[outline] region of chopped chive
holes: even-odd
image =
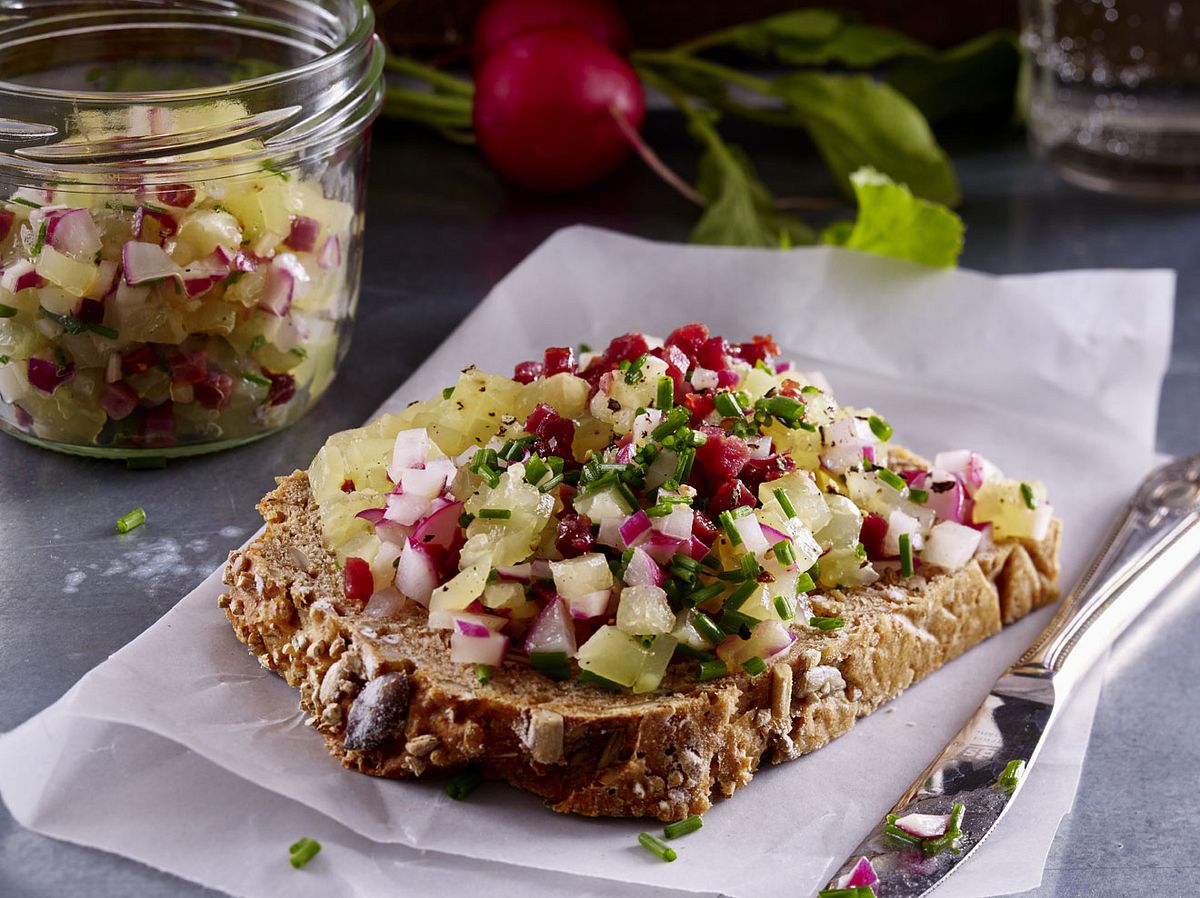
[[[757,579],[760,575],[762,570],[755,556],[750,554],[745,554],[740,561],[740,567],[743,577],[748,580]]]
[[[769,414],[786,422],[799,420],[803,415],[805,406],[802,401],[786,396],[778,395],[759,400],[758,407]]]
[[[664,828],[664,836],[668,839],[674,839],[684,836],[702,828],[702,818],[698,815],[692,815],[682,820],[667,824]]]
[[[38,255],[45,246],[48,228],[48,219],[44,219],[41,223],[35,243],[31,251],[31,255]]]
[[[854,551],[857,557],[865,560],[868,556],[866,548],[863,543],[860,542],[856,544]]]
[[[789,519],[797,516],[796,511],[787,494],[782,488],[777,488],[772,492],[784,513]]]
[[[919,845],[922,839],[907,832],[899,828],[896,824],[897,816],[894,814],[887,814],[885,821],[885,834],[896,841],[909,845]]]
[[[1029,509],[1034,511],[1037,507],[1037,502],[1032,488],[1029,483],[1022,482],[1020,485],[1020,490],[1025,506]]]
[[[42,205],[22,197],[12,197],[7,201],[15,203],[31,208],[38,209],[42,208]]]
[[[463,800],[483,782],[483,776],[479,768],[470,768],[459,773],[448,781],[445,788],[447,794],[453,799],[457,801]]]
[[[677,463],[672,478],[675,482],[681,484],[687,481],[690,475],[696,455],[695,449],[689,447],[679,452]]]
[[[443,400],[449,400],[452,396],[456,387],[451,386],[443,389],[441,393]]]
[[[738,402],[736,396],[730,392],[723,392],[717,394],[714,400],[714,405],[717,411],[725,418],[744,417],[744,411]]]
[[[276,175],[286,182],[290,180],[290,174],[284,170],[283,166],[275,162],[268,162],[263,164],[263,170]]]
[[[641,845],[664,862],[670,862],[676,860],[677,854],[674,849],[667,845],[659,838],[648,832],[641,832],[638,836],[638,840]]]
[[[903,478],[886,468],[881,467],[876,469],[878,479],[899,492],[903,491],[907,485]]]
[[[648,358],[648,354],[644,353],[632,362],[625,371],[625,382],[629,385],[633,385],[642,382],[645,378],[645,374],[641,370]]]
[[[619,683],[588,670],[580,670],[579,677],[579,682],[598,688],[613,692],[619,692],[624,690],[624,687]],[[648,637],[652,642],[655,637]],[[643,645],[644,649],[650,646]]]
[[[876,415],[871,415],[868,420],[869,427],[874,435],[882,442],[887,442],[893,434],[893,428],[883,419]]]
[[[579,354],[589,353],[592,352],[592,347],[588,343],[584,342],[579,344],[578,349]]]
[[[116,525],[118,533],[124,534],[144,524],[146,517],[144,509],[138,507],[118,519]]]
[[[512,518],[512,512],[510,509],[496,508],[481,508],[478,513],[478,518],[486,520],[506,520]]]
[[[528,653],[531,665],[544,675],[552,679],[561,680],[570,679],[570,670],[565,652],[535,652]]]
[[[795,612],[793,607],[789,599],[782,595],[774,597],[773,604],[781,620],[789,620],[794,618]]]
[[[1009,761],[997,781],[997,785],[1011,794],[1019,784],[1024,775],[1025,767],[1025,760],[1017,760]]]
[[[791,567],[796,561],[796,554],[791,540],[782,540],[771,549],[773,553],[780,564],[785,567]]]
[[[911,577],[914,572],[913,555],[911,541],[911,535],[908,533],[901,533],[898,538],[901,566],[901,575],[905,577]]]
[[[539,482],[549,469],[545,462],[539,456],[533,455],[529,459],[525,464],[525,479],[528,484],[535,485]]]
[[[820,393],[821,389],[819,387],[810,384],[805,386],[801,388],[801,394],[811,394]]]
[[[706,681],[718,678],[726,675],[728,671],[725,661],[717,659],[709,661],[701,661],[696,670],[696,681]]]
[[[819,630],[826,631],[832,631],[843,627],[845,623],[844,618],[836,617],[810,616],[809,625]]]
[[[289,847],[289,862],[295,869],[299,869],[306,865],[321,849],[320,843],[308,837],[304,837]]]
[[[659,377],[658,382],[656,402],[657,408],[664,411],[670,410],[674,404],[674,382],[671,377],[664,375]]]
[[[674,509],[672,505],[665,503],[660,503],[645,509],[646,513],[649,517],[664,517],[671,514]]]
[[[468,512],[463,512],[458,519],[459,526],[464,529],[468,528],[475,519],[475,515]]]
[[[543,493],[546,493],[563,483],[565,479],[564,474],[557,474],[538,486],[539,490]]]
[[[704,603],[720,594],[725,588],[722,583],[712,583],[684,595],[684,603],[690,607],[694,607]]]
[[[701,612],[696,612],[693,617],[693,625],[699,634],[709,642],[715,645],[724,639],[725,634],[708,615]]]
[[[85,325],[86,329],[103,337],[114,340],[119,339],[119,332],[115,329],[100,324],[90,323]]]
[[[618,482],[615,486],[615,490],[622,498],[628,507],[626,512],[632,513],[638,509],[639,505],[638,499],[629,486],[622,482]]]
[[[759,621],[735,610],[724,610],[718,625],[727,635],[735,635],[743,639],[749,639],[753,629]]]
[[[9,363],[10,359],[9,355],[0,354],[0,365],[5,365]]]
[[[254,337],[249,345],[249,351],[254,352],[263,347],[266,342],[265,335],[259,334]]]
[[[688,658],[701,662],[712,661],[715,657],[709,652],[694,648],[684,643],[680,643],[675,647],[675,652]],[[721,638],[723,639],[725,635],[722,631]]]
[[[868,886],[859,886],[855,887],[822,890],[818,894],[818,898],[875,898],[875,892]]]
[[[54,322],[63,328],[66,333],[73,335],[77,335],[83,333],[86,329],[86,325],[81,320],[70,314],[58,314],[51,312],[43,307],[39,307],[39,311],[42,317]]]
[[[923,504],[927,502],[929,494],[927,490],[911,488],[910,486],[909,491],[909,497],[914,503]]]
[[[767,666],[760,656],[753,656],[740,664],[743,670],[752,676],[756,676],[764,672],[767,668]]]
[[[19,311],[15,308],[5,304],[0,303],[0,318],[8,318],[15,317]]]
[[[815,589],[816,585],[811,574],[805,571],[797,580],[796,588],[798,594],[802,593],[806,593]]]
[[[923,839],[920,844],[923,852],[929,856],[934,856],[945,850],[959,851],[958,844],[962,837],[961,823],[965,808],[963,804],[957,803],[952,806],[946,833],[939,837]]]
[[[308,354],[306,349],[301,346],[295,346],[288,351],[302,360],[307,358]]]
[[[726,600],[724,604],[724,609],[728,611],[737,611],[760,587],[756,580],[747,580],[738,587]]]
[[[681,406],[672,408],[661,422],[652,430],[651,436],[654,440],[661,441],[674,434],[688,422],[690,415],[686,408]]]
[[[477,681],[482,685],[486,685],[490,682],[491,676],[491,669],[489,665],[482,663],[477,663],[475,667],[475,676]]]
[[[272,383],[270,379],[254,373],[252,372],[242,372],[241,374],[242,378],[248,382],[261,386],[270,387]]]
[[[737,546],[742,544],[742,538],[734,524],[734,518],[732,512],[728,511],[722,511],[718,518],[719,522],[731,544]]]
[[[699,572],[701,564],[689,556],[677,553],[671,557],[671,565],[681,567],[693,572]]]

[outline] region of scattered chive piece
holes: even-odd
[[[777,488],[772,492],[784,513],[789,519],[796,517],[797,513],[786,492],[781,488]]]
[[[818,893],[818,898],[874,898],[875,894],[871,887],[867,886],[859,886],[839,889],[829,889],[823,890]]]
[[[511,509],[493,508],[481,508],[478,513],[479,519],[506,520],[511,518],[512,514]]]
[[[135,509],[118,519],[116,526],[118,533],[124,534],[144,524],[146,517],[145,510],[139,507]]]
[[[748,580],[756,579],[761,573],[761,568],[755,556],[750,554],[745,554],[740,561],[740,567],[743,577]]]
[[[795,613],[792,605],[788,599],[782,595],[774,597],[773,603],[776,610],[782,620],[789,620],[793,618]]]
[[[1011,794],[1020,782],[1023,777],[1025,769],[1025,760],[1009,760],[1004,770],[998,779],[997,785]]]
[[[86,329],[100,336],[113,340],[119,339],[119,333],[116,329],[95,323],[90,323],[85,325]]]
[[[731,511],[724,511],[720,513],[718,520],[721,526],[724,530],[729,542],[736,547],[742,543],[742,537],[734,525],[734,518]]]
[[[693,625],[699,634],[714,645],[719,643],[725,638],[725,634],[708,615],[701,612],[696,612],[693,617]]]
[[[526,482],[532,485],[536,485],[542,478],[549,469],[545,462],[538,456],[532,455],[525,465],[525,478]]]
[[[671,847],[665,844],[662,840],[650,833],[646,832],[641,832],[638,836],[638,840],[641,845],[664,862],[670,862],[676,860],[677,854]]]
[[[659,377],[658,382],[656,402],[657,408],[664,411],[670,410],[674,404],[674,382],[671,377],[664,375]]]
[[[570,671],[565,652],[530,652],[529,656],[530,664],[544,675],[552,679],[561,680],[569,679]]]
[[[563,483],[565,478],[563,474],[557,474],[538,486],[539,490],[543,493],[546,493]]]
[[[856,544],[854,552],[861,559],[866,559],[868,554],[865,545],[860,542]]]
[[[714,405],[717,411],[725,418],[744,417],[744,411],[738,402],[735,394],[728,392],[723,392],[716,395],[714,399]]]
[[[149,457],[131,457],[126,459],[126,468],[130,470],[158,470],[165,469],[167,464],[167,460],[165,456],[153,456]]]
[[[909,845],[919,845],[922,839],[907,832],[899,828],[896,824],[897,816],[894,814],[888,814],[885,821],[885,834],[896,841]]]
[[[624,691],[621,684],[585,669],[580,671],[579,678],[579,682],[610,691],[617,692]]]
[[[1028,483],[1022,482],[1020,485],[1020,490],[1025,506],[1029,509],[1034,511],[1037,507],[1037,502],[1032,488]]]
[[[903,478],[886,468],[876,468],[876,472],[879,480],[896,490],[896,491],[901,492],[905,489],[907,485]]]
[[[625,384],[632,385],[639,383],[645,379],[645,376],[641,370],[649,354],[643,353],[625,369]]]
[[[675,839],[694,832],[703,826],[701,816],[693,814],[685,819],[668,824],[664,828],[664,836],[668,839]]]
[[[678,456],[676,467],[673,473],[673,480],[677,483],[683,483],[689,478],[695,459],[696,453],[694,448],[689,447],[681,451]]]
[[[289,847],[289,862],[295,869],[299,869],[306,865],[321,849],[320,843],[310,838],[304,837]]]
[[[252,372],[242,372],[241,374],[242,378],[248,382],[263,386],[270,387],[272,383],[270,379],[254,373]]]
[[[249,346],[250,352],[254,352],[261,348],[265,345],[266,340],[264,335],[260,334],[253,338]]]
[[[758,656],[753,656],[740,664],[743,670],[752,676],[756,676],[764,672],[767,668],[765,662]]]
[[[308,355],[307,350],[301,346],[295,346],[290,349],[289,352],[301,359],[306,359]]]
[[[893,429],[885,420],[878,416],[872,414],[867,421],[873,434],[882,442],[887,442],[893,434]]]
[[[920,504],[927,502],[929,494],[927,490],[919,489],[909,488],[909,498],[914,502]]]
[[[913,575],[914,571],[913,556],[911,542],[911,535],[908,533],[901,533],[898,538],[901,567],[901,575],[905,577],[909,577]]]
[[[720,594],[724,589],[723,583],[712,583],[686,594],[684,600],[688,606],[693,607],[704,603]]]
[[[0,318],[8,318],[15,317],[19,311],[15,308],[5,304],[0,303]]]
[[[443,400],[447,400],[451,398],[456,388],[452,386],[442,389],[442,396]]]
[[[446,793],[453,799],[457,801],[463,800],[483,782],[482,772],[476,768],[471,768],[461,772],[450,779],[446,786]]]
[[[740,585],[726,600],[723,607],[727,611],[737,611],[760,587],[756,580],[748,580]]]
[[[12,197],[7,201],[15,203],[31,208],[38,209],[43,207],[41,205],[30,200],[20,197]]]
[[[592,347],[587,343],[580,343],[578,349],[580,354],[588,353],[592,352]]]
[[[673,407],[666,415],[663,421],[658,424],[651,432],[651,436],[654,440],[661,441],[679,431],[690,419],[690,415],[685,407]]]
[[[773,547],[772,551],[779,563],[785,567],[789,567],[795,563],[796,557],[794,547],[791,540],[782,540]]]
[[[279,176],[283,181],[290,181],[290,174],[284,170],[283,166],[274,162],[268,162],[263,165],[263,170]]]
[[[797,580],[796,590],[798,594],[802,593],[806,593],[815,589],[816,585],[811,575],[805,571]]]
[[[464,529],[468,528],[475,519],[475,515],[464,511],[460,516],[458,522],[460,527]]]
[[[10,359],[7,355],[0,354],[0,365],[5,365],[9,363]]]
[[[44,219],[41,223],[35,243],[31,251],[31,255],[38,255],[45,246],[48,228],[48,219]]]
[[[959,843],[963,836],[961,828],[961,823],[965,810],[964,804],[956,803],[952,807],[947,829],[944,835],[934,838],[923,839],[920,844],[922,851],[928,856],[934,856],[947,849],[957,852],[959,848]]]
[[[675,647],[675,652],[688,658],[701,662],[714,661],[714,657],[710,652],[694,648],[684,643],[680,643]],[[726,635],[721,632],[721,640]]]
[[[832,631],[843,627],[845,623],[844,618],[838,617],[832,617],[812,616],[809,621],[809,625],[817,629],[824,631]]]
[[[715,659],[710,661],[701,661],[697,667],[696,676],[696,681],[705,681],[715,679],[726,675],[727,671],[727,667],[725,662],[719,659]]]
[[[784,421],[795,421],[802,417],[805,407],[803,402],[788,396],[777,395],[760,400],[758,406],[771,415]]]
[[[672,556],[671,560],[671,564],[685,569],[693,573],[698,573],[700,569],[700,563],[689,556],[677,553]]]
[[[490,666],[479,662],[475,667],[475,676],[478,682],[482,685],[486,685],[490,682],[491,670]]]

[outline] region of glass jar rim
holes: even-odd
[[[287,168],[290,158],[345,139],[349,132],[358,133],[369,124],[381,105],[384,49],[374,33],[374,14],[369,0],[338,0],[336,13],[309,0],[289,0],[292,11],[318,14],[327,28],[319,34],[309,29],[299,36],[309,40],[281,39],[272,26],[292,22],[260,12],[239,13],[234,4],[192,0],[181,4],[132,1],[72,13],[50,8],[0,26],[0,52],[25,44],[111,30],[169,26],[177,29],[230,30],[316,51],[311,58],[272,71],[209,86],[164,88],[141,91],[67,89],[15,82],[0,72],[0,177],[85,181],[133,166],[148,182],[190,175],[215,163],[246,162],[225,171],[226,176],[260,168],[263,158]],[[146,134],[107,135],[98,139],[73,133],[84,109],[102,116],[120,115],[123,110],[166,111],[213,108],[219,104],[245,113],[204,127],[171,126]],[[226,157],[187,158],[193,150],[231,148]],[[245,142],[258,137],[262,147],[250,150]],[[4,106],[22,111],[20,118],[5,113]],[[71,0],[52,5],[67,8]]]

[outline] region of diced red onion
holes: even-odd
[[[55,250],[76,258],[86,258],[90,260],[100,250],[103,245],[98,231],[89,210],[81,208],[67,210],[47,218],[46,240]]]
[[[631,442],[619,447],[616,454],[616,463],[621,464],[629,464],[633,463],[637,450],[636,446]]]
[[[750,450],[750,457],[753,459],[764,459],[770,457],[772,450],[772,442],[770,437],[765,435],[745,441]]]
[[[760,524],[761,530],[767,541],[770,548],[782,541],[790,540],[788,534],[782,532],[766,524]]]
[[[139,397],[135,390],[123,381],[118,381],[114,383],[106,383],[103,388],[99,400],[99,404],[113,421],[120,421],[129,416],[138,405]]]
[[[184,289],[188,296],[200,295],[230,274],[230,255],[219,245],[212,253],[202,259],[196,260],[184,267],[182,273]]]
[[[160,238],[172,236],[177,232],[178,226],[176,219],[172,214],[164,210],[151,209],[139,204],[133,215],[131,223],[132,235],[135,240],[140,240],[145,230],[145,224],[148,217],[157,223]]]
[[[775,364],[774,368],[777,375],[791,370],[792,364],[788,361],[780,361]]]
[[[248,250],[242,249],[237,252],[232,259],[230,264],[232,269],[244,273],[248,273],[256,270],[266,260],[259,257],[254,253]]]
[[[709,553],[709,547],[702,541],[693,535],[690,539],[684,553],[694,560],[699,561],[706,557]]]
[[[290,231],[284,241],[284,245],[296,251],[311,252],[315,247],[321,224],[315,219],[305,216],[292,216],[290,222]]]
[[[162,280],[172,277],[182,279],[183,271],[159,245],[129,240],[122,248],[122,263],[125,283],[131,286],[144,283]]]
[[[394,483],[398,483],[402,472],[409,469],[416,469],[424,467],[430,441],[426,429],[411,429],[401,431],[396,435],[391,462],[388,469],[389,476]]]
[[[406,596],[424,607],[428,607],[432,592],[438,585],[435,565],[428,552],[421,546],[410,539],[405,544],[399,557],[396,573],[395,586]]]
[[[631,586],[643,585],[654,586],[661,586],[664,579],[664,574],[660,567],[641,547],[633,549],[623,577],[624,582]]]
[[[733,524],[735,529],[741,537],[743,546],[747,552],[758,556],[769,548],[769,543],[757,518],[754,514],[746,514],[740,517],[734,517]]]
[[[623,550],[626,546],[620,534],[620,528],[624,522],[618,517],[604,518],[600,523],[598,532],[596,536],[596,542],[601,545]]]
[[[984,482],[1000,475],[1000,470],[983,456],[969,450],[956,450],[936,454],[933,468],[957,475],[962,479],[968,495],[972,498]]]
[[[950,818],[949,814],[930,814],[912,813],[896,819],[895,824],[898,828],[909,834],[919,838],[934,838],[942,836],[946,833]]]
[[[483,636],[472,636],[457,630],[451,634],[451,660],[457,663],[499,665],[503,664],[509,643],[508,637],[503,634],[487,631]]]
[[[0,277],[0,286],[11,293],[15,293],[25,289],[42,286],[45,282],[36,272],[34,263],[29,260],[21,259],[6,267]]]
[[[880,881],[869,859],[863,855],[851,871],[840,879],[837,887],[840,889],[860,887],[870,887]]]
[[[232,377],[227,373],[214,369],[209,369],[204,381],[193,385],[195,401],[204,408],[211,410],[223,410],[228,407],[233,389]]]
[[[640,510],[626,519],[619,529],[620,535],[626,546],[631,547],[644,540],[651,529],[651,520],[644,510]]]
[[[535,559],[530,562],[531,573],[532,579],[539,579],[543,580],[552,579],[552,571],[548,559]]]
[[[355,517],[366,521],[374,526],[380,523],[384,518],[386,508],[367,508],[357,513]]]
[[[868,462],[875,465],[876,459],[876,452],[874,446],[869,445],[867,446],[863,446],[862,451],[863,458]]]
[[[497,574],[501,579],[528,582],[532,576],[531,566],[528,562],[515,565],[496,567]]]
[[[291,272],[281,267],[271,266],[268,271],[257,308],[279,317],[287,316],[292,303],[295,286],[295,279]]]
[[[606,589],[571,598],[567,600],[572,617],[576,619],[588,619],[598,617],[607,613],[612,593],[611,589]]]
[[[652,519],[652,526],[658,532],[680,540],[686,540],[691,537],[694,517],[694,510],[689,506],[681,503],[674,506],[670,514]]]
[[[555,596],[542,610],[535,619],[525,639],[524,648],[527,653],[540,652],[565,652],[569,658],[575,654],[577,647],[573,622],[563,598]]]
[[[431,500],[425,497],[407,494],[400,492],[394,492],[388,495],[385,519],[406,526],[411,526],[428,514],[431,508]]]
[[[969,509],[972,503],[966,494],[966,489],[959,475],[942,471],[935,471],[934,473],[922,472],[917,473],[910,482],[910,488],[923,490],[929,493],[923,507],[933,512],[937,520],[958,523],[966,523],[969,518]]]
[[[730,666],[738,665],[754,656],[766,661],[788,649],[796,639],[795,635],[781,622],[772,619],[758,622],[753,628],[749,639],[743,639],[737,635],[732,635],[720,643],[716,649],[716,654]]]
[[[330,236],[324,242],[318,254],[317,261],[319,267],[326,270],[340,267],[342,261],[342,257],[340,239],[336,236]]]
[[[427,516],[418,521],[412,536],[413,540],[422,546],[433,546],[443,549],[449,549],[456,539],[460,531],[459,521],[463,508],[463,502],[452,502],[439,507]]]
[[[457,618],[455,624],[458,632],[465,636],[478,638],[482,637],[486,638],[492,631],[487,627],[481,624],[461,618]]]
[[[75,367],[73,363],[68,363],[64,368],[60,368],[57,362],[30,356],[27,362],[27,375],[30,385],[46,393],[53,393],[58,387],[72,379],[75,373]]]
[[[718,388],[723,388],[736,386],[740,379],[739,375],[734,371],[729,369],[723,369],[717,371]]]
[[[652,530],[650,537],[641,544],[641,548],[655,561],[661,564],[666,564],[670,562],[671,557],[675,554],[684,552],[688,544],[689,540],[669,536]]]

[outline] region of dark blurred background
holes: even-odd
[[[788,10],[813,6],[842,9],[859,16],[865,23],[890,27],[938,47],[948,46],[1000,27],[1017,29],[1018,0],[989,0],[985,2],[964,2],[960,0],[926,0],[917,4],[907,0],[827,0],[815,3],[771,0],[613,0],[629,22],[636,46],[646,48],[666,47],[698,35]],[[465,46],[470,36],[470,25],[487,0],[373,0],[379,20],[379,28],[395,49],[402,51],[451,50]]]

